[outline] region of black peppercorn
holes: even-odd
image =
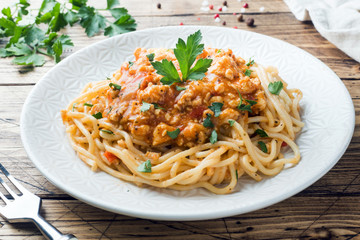
[[[254,19],[252,18],[248,18],[246,21],[247,26],[254,26]]]
[[[158,9],[161,9],[161,3],[158,3],[157,6]]]
[[[221,24],[225,26],[226,25],[226,21],[225,21]]]
[[[244,21],[243,16],[242,14],[239,14],[238,18],[237,18],[239,22],[240,22]]]
[[[227,3],[227,1],[224,1],[223,4],[223,6],[228,6]]]

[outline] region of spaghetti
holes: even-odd
[[[265,68],[253,61],[246,62],[241,58],[236,56],[229,50],[206,48],[198,58],[209,58],[213,60],[204,78],[198,81],[188,81],[168,86],[159,83],[162,77],[154,71],[149,54],[157,60],[167,59],[175,63],[176,69],[180,71],[177,61],[172,50],[164,49],[144,49],[140,48],[135,51],[135,61],[123,64],[120,70],[114,73],[111,79],[90,83],[84,88],[80,95],[70,103],[66,110],[62,110],[62,118],[72,146],[82,160],[94,170],[100,169],[117,178],[137,184],[180,190],[187,190],[197,188],[205,188],[216,194],[225,194],[233,191],[239,178],[245,174],[260,182],[262,175],[274,176],[282,170],[285,164],[297,164],[300,159],[300,153],[294,139],[303,126],[299,112],[299,102],[303,96],[299,89],[289,89],[274,67]],[[282,148],[287,145],[293,150],[293,157],[285,158],[281,152]]]

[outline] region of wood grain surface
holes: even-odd
[[[213,17],[217,10],[206,12],[200,10],[202,0],[122,0],[121,5],[127,8],[138,23],[138,30],[153,27],[184,24],[185,25],[205,25],[229,27],[235,27],[268,35],[286,41],[307,51],[328,65],[343,81],[352,97],[356,113],[356,123],[354,136],[348,149],[344,155],[331,171],[310,187],[289,199],[264,209],[249,213],[215,220],[186,222],[178,221],[173,222],[138,219],[101,210],[76,200],[55,187],[43,177],[28,158],[21,143],[19,122],[21,110],[26,97],[36,83],[54,64],[49,58],[44,66],[37,68],[16,66],[11,63],[11,59],[0,59],[0,161],[27,189],[43,198],[42,215],[62,232],[75,234],[79,239],[286,239],[360,239],[360,72],[360,64],[350,58],[321,36],[310,22],[298,22],[282,0],[248,0],[249,7],[244,15],[255,19],[255,27],[247,27],[244,22],[239,22],[232,12],[239,13],[244,1],[231,0],[227,1],[229,6],[226,12],[220,13],[222,22],[215,23]],[[9,240],[32,239],[45,239],[32,223],[11,224],[0,217],[0,239]],[[71,36],[75,45],[66,55],[105,38],[102,34],[88,39],[81,27],[76,26],[62,30]],[[94,0],[88,2],[98,8],[105,8],[106,0]],[[217,9],[224,1],[208,0]],[[32,0],[33,8],[39,8],[41,0]],[[0,1],[0,8],[5,7],[11,1]],[[158,3],[162,3],[161,9],[156,8]],[[0,42],[0,47],[4,46],[4,42]],[[262,6],[266,11],[259,11]],[[221,24],[226,20],[226,25]]]

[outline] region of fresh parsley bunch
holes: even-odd
[[[36,15],[32,15],[29,8],[31,4],[26,0],[20,0],[12,7],[8,7],[1,10],[0,27],[0,40],[7,41],[6,46],[0,49],[0,57],[10,57],[15,56],[13,63],[20,65],[27,65],[42,66],[45,62],[45,56],[52,56],[57,64],[61,60],[61,56],[66,48],[73,46],[72,42],[68,35],[56,33],[68,25],[72,26],[77,22],[84,28],[87,35],[91,37],[103,30],[105,36],[111,36],[136,30],[136,22],[125,8],[118,8],[119,0],[107,0],[107,9],[115,19],[114,23],[108,20],[93,7],[87,5],[87,0],[71,0],[67,3],[61,3],[56,0],[43,0],[41,6]],[[47,27],[44,30],[43,26]]]
[[[202,53],[204,48],[204,44],[200,44],[202,37],[200,30],[187,37],[187,42],[179,38],[175,48],[174,53],[179,63],[179,65],[182,75],[182,80],[179,75],[179,74],[172,61],[168,61],[166,58],[161,61],[151,62],[152,66],[156,69],[158,74],[162,75],[163,77],[160,81],[165,85],[171,85],[177,82],[184,82],[187,80],[199,80],[205,77],[205,74],[212,63],[212,59],[198,59],[194,66],[193,65],[198,55]]]

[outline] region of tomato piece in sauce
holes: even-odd
[[[208,108],[204,106],[198,106],[194,108],[193,109],[190,113],[191,114],[189,114],[191,118],[196,119],[201,119],[203,115],[203,112]]]

